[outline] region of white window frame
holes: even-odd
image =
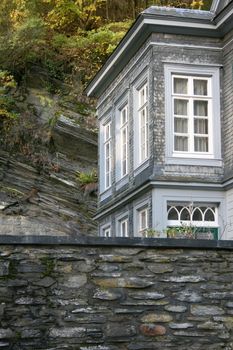
[[[177,211],[178,216],[178,220],[168,220],[168,213],[171,209],[170,208],[167,212],[167,226],[172,227],[178,227],[184,225],[188,226],[217,228],[219,227],[218,218],[219,215],[218,210],[218,204],[216,203],[200,202],[196,203],[180,202],[170,203],[168,200],[167,205],[171,206],[171,208],[179,206],[183,206],[182,210],[179,212]],[[206,221],[204,220],[200,221],[196,221],[192,219],[192,217],[195,211],[200,209],[198,208],[201,207],[206,207],[206,211],[210,209],[213,212],[211,208],[211,207],[215,207],[215,211],[213,214],[215,219],[214,221]],[[182,221],[180,217],[183,210],[184,210],[187,209],[190,214],[190,220],[184,220]],[[192,206],[196,209],[191,209],[190,206]],[[202,216],[204,217],[205,211]]]
[[[108,122],[108,123],[104,125],[104,189],[106,190],[110,188],[112,184],[112,146],[111,127],[111,121]]]
[[[141,164],[145,162],[148,158],[149,154],[149,140],[148,109],[148,84],[146,81],[141,88],[138,90],[138,97],[139,103],[137,112],[138,116],[139,124],[139,164]],[[144,98],[141,97],[143,96]]]
[[[107,224],[101,227],[100,232],[100,236],[102,237],[106,237],[108,238],[112,236],[112,232],[111,225],[110,223],[108,224]]]
[[[121,237],[129,237],[129,219],[130,218],[126,217],[125,218],[120,220],[119,222],[119,226],[120,232],[119,230],[120,236]],[[125,227],[125,232],[123,232],[123,227]]]
[[[212,121],[212,117],[213,113],[212,108],[212,104],[213,100],[212,95],[212,78],[210,77],[172,74],[172,104],[173,142],[173,152],[174,156],[187,156],[187,154],[192,157],[193,156],[199,156],[201,157],[207,155],[211,157],[213,156],[213,143],[212,134],[211,130],[213,130]],[[207,90],[208,94],[204,96],[198,95],[194,95],[194,80],[201,80],[206,81],[207,85]],[[207,109],[208,111],[207,116],[194,116],[194,105],[195,101],[202,101],[206,102],[208,107]],[[199,134],[195,133],[194,126],[195,119],[207,120],[208,128],[208,134]],[[195,137],[204,137],[208,139],[208,151],[204,152],[199,152],[195,150]],[[187,116],[176,115],[174,110],[175,100],[187,101]],[[174,81],[178,78],[187,80],[187,94],[175,93],[174,88]],[[175,150],[175,144],[174,140],[176,136],[182,136],[187,138],[188,150],[186,151],[181,151]],[[176,118],[179,119],[187,120],[187,133],[182,133],[176,132],[174,122]]]
[[[139,228],[139,233],[141,233],[145,231],[149,227],[148,222],[148,207],[145,207],[145,208],[138,210],[138,214]],[[143,221],[145,221],[145,226],[142,225]],[[145,218],[142,217],[145,215]]]
[[[133,143],[133,159],[134,175],[136,175],[143,170],[149,165],[150,149],[150,138],[149,123],[150,119],[149,112],[149,103],[150,99],[149,82],[149,78],[148,71],[144,71],[139,78],[135,81],[133,91],[133,132],[134,136]],[[145,100],[143,102],[141,96],[144,91]]]
[[[165,124],[166,146],[166,164],[173,164],[196,165],[218,166],[222,166],[221,151],[221,135],[220,112],[220,86],[219,67],[213,66],[192,65],[170,64],[165,64]],[[174,151],[174,125],[173,102],[174,97],[173,90],[173,77],[178,77],[183,78],[188,78],[190,82],[194,79],[207,79],[208,82],[209,96],[198,96],[196,97],[188,95],[177,95],[178,97],[191,100],[195,99],[208,100],[209,106],[210,107],[208,120],[209,124],[209,148],[208,152],[194,152],[194,146],[191,147],[188,152]],[[194,134],[193,129],[190,125],[193,121],[189,121],[189,133],[193,136]],[[191,90],[190,85],[189,88]]]
[[[120,111],[120,176],[121,178],[125,177],[128,173],[128,169],[129,145],[128,124],[129,120],[128,115],[128,102]],[[126,136],[126,139],[124,143],[124,140],[124,132]],[[126,120],[124,122],[123,118],[125,114],[125,116]],[[116,144],[116,148],[117,150],[117,146]],[[124,170],[125,167],[125,172]]]

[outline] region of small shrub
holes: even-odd
[[[76,177],[80,184],[84,186],[85,185],[92,183],[97,183],[98,180],[97,173],[96,169],[93,169],[92,171],[88,173],[82,172],[76,172]]]

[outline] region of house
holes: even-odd
[[[98,98],[99,138],[99,206],[97,216],[100,226],[100,236],[140,237],[149,232],[160,232],[160,237],[166,237],[166,228],[190,227],[199,232],[201,237],[209,238],[210,233],[216,239],[233,239],[233,1],[214,0],[210,11],[179,9],[153,6],[142,12],[106,63],[87,87],[88,95]]]

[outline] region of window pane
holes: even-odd
[[[140,217],[140,230],[146,229],[147,227],[147,210],[143,210],[139,213]]]
[[[128,110],[127,105],[121,112],[121,118],[122,116],[121,124],[124,125],[127,121],[127,108]]]
[[[175,132],[180,133],[188,133],[188,120],[183,118],[175,118],[174,123],[175,121],[174,126],[174,128]]]
[[[207,88],[208,84],[207,86],[207,80],[196,80],[195,78],[194,83],[194,95],[201,95],[206,96],[208,95]]]
[[[174,78],[174,93],[179,94],[187,94],[188,92],[188,79],[180,78]]]
[[[208,134],[208,120],[206,119],[195,119],[194,122],[194,133],[197,134]]]
[[[176,208],[172,207],[172,209],[171,207],[168,213],[168,220],[179,220],[178,215],[178,210],[177,212]]]
[[[188,150],[188,137],[180,136],[175,136],[175,143],[174,147],[175,151],[183,151],[187,152]]]
[[[190,215],[190,213],[188,209],[187,208],[183,208],[185,209],[182,209],[180,219],[182,221],[189,221],[191,220]]]
[[[208,152],[208,137],[194,137],[194,148],[195,152]]]
[[[188,102],[187,100],[175,99],[174,102],[174,114],[177,115],[187,116],[188,112]]]
[[[202,213],[199,208],[196,208],[193,213],[193,219],[192,217],[193,221],[201,221],[203,220],[202,215]]]
[[[197,116],[208,116],[208,101],[196,101],[198,100],[194,101],[194,115]]]
[[[139,93],[139,107],[143,106],[147,101],[148,95],[148,88],[146,83],[140,90]]]
[[[210,209],[208,209],[205,214],[204,220],[207,221],[213,221],[214,223],[215,219],[215,216],[212,210]]]

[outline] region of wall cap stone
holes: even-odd
[[[105,237],[77,236],[42,236],[28,235],[22,236],[4,235],[0,235],[0,245],[55,245],[90,246],[123,247],[165,248],[178,248],[209,249],[218,249],[233,250],[233,240],[203,240],[160,238],[127,238],[113,237],[109,238]]]

